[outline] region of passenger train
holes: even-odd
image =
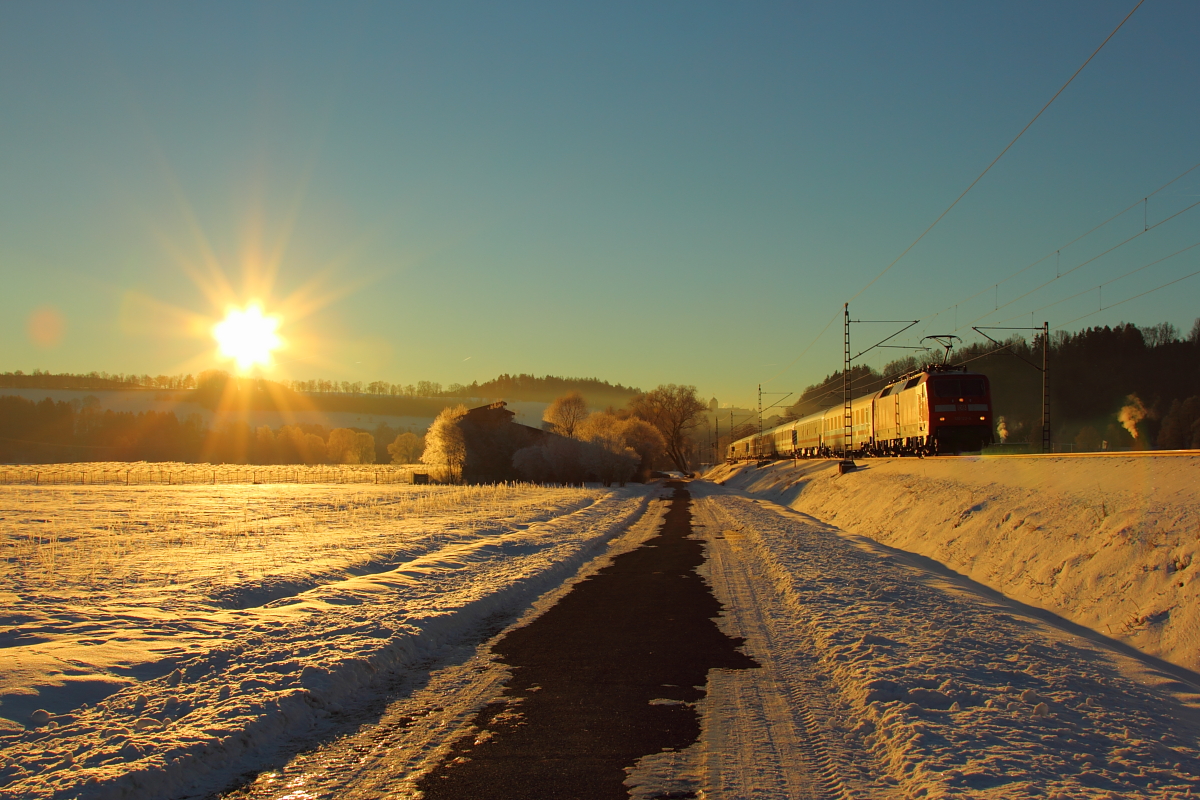
[[[727,449],[727,460],[786,458],[831,458],[846,453],[849,457],[950,454],[979,450],[993,442],[992,409],[989,380],[985,375],[969,372],[963,367],[934,364],[920,371],[900,376],[878,392],[852,400],[850,425],[846,424],[843,404],[732,442]],[[851,435],[848,448],[846,441],[847,427]]]

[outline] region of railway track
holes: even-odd
[[[998,459],[1045,459],[1118,458],[1193,458],[1200,457],[1200,449],[1180,450],[1111,451],[1076,453],[1048,453],[1008,454],[977,454],[973,453],[954,455],[922,456],[925,460]],[[916,458],[912,456],[873,456],[865,457],[859,456],[851,459],[855,461],[872,461],[902,458],[907,459]],[[761,466],[783,460],[791,460],[789,456],[784,458],[762,460],[757,463]],[[795,459],[807,461],[842,461],[840,456],[821,459]]]
[[[1200,457],[1200,449],[1188,450],[1154,450],[1132,451],[1111,451],[1076,453],[999,454],[947,456],[925,456],[931,459],[955,459],[967,457],[989,459],[1000,459],[1029,458],[1038,459],[1061,458],[1142,458],[1165,457]]]

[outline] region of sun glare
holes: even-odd
[[[214,326],[213,335],[218,344],[218,353],[222,357],[234,360],[239,371],[245,372],[256,366],[268,366],[271,362],[271,353],[282,345],[282,340],[277,333],[281,320],[275,316],[265,316],[260,305],[252,304],[242,309],[230,307],[224,320]]]

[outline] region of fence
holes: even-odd
[[[0,466],[0,484],[50,485],[73,484],[83,485],[102,484],[146,485],[233,484],[402,484],[412,483],[412,472],[427,469],[419,465],[217,465],[174,463],[152,463],[120,464],[87,463],[70,464]]]

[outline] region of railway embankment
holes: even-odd
[[[1189,670],[1200,670],[1200,468],[1200,457],[1014,458],[925,458],[859,460],[859,470],[839,476],[836,461],[778,461],[757,468],[753,463],[717,467],[704,477],[789,507],[889,547],[920,555],[1010,598],[1039,608]]]

